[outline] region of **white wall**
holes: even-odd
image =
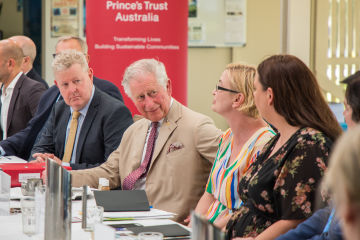
[[[52,54],[55,53],[55,46],[57,42],[58,38],[51,37],[51,1],[47,0],[42,0],[42,6],[43,6],[42,10],[43,14],[42,27],[42,54],[41,58],[42,66],[42,75],[49,85],[50,86],[54,84],[54,76],[51,67],[51,65],[53,58]],[[83,13],[82,9],[83,9],[82,1],[78,1],[80,2],[79,19],[81,22],[79,30],[79,37],[83,37],[83,28],[82,21]]]
[[[189,107],[197,111],[205,114],[213,118],[218,127],[225,130],[228,126],[225,120],[220,116],[211,110],[212,98],[212,91],[226,65],[232,62],[244,62],[250,64],[256,65],[265,57],[274,54],[280,53],[280,0],[247,0],[247,42],[245,47],[229,48],[189,48],[188,57],[188,103]]]

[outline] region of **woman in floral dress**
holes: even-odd
[[[239,181],[243,174],[247,169],[250,164],[256,157],[265,144],[275,135],[274,131],[260,118],[254,102],[253,93],[253,84],[256,71],[254,67],[241,64],[229,64],[222,74],[216,88],[213,92],[214,99],[212,106],[212,110],[224,117],[228,123],[230,127],[222,136],[216,158],[207,183],[206,189],[195,210],[195,212],[205,215],[209,220],[219,227],[223,228],[229,219],[233,210],[239,209],[241,202],[237,191]]]
[[[341,133],[341,129],[323,97],[322,93],[314,76],[302,61],[292,55],[275,55],[264,60],[258,67],[254,85],[254,93],[255,103],[262,117],[278,131],[277,135],[266,144],[256,160],[249,168],[240,181],[238,190],[243,204],[240,209],[235,212],[227,225],[227,239],[242,237],[237,239],[273,239],[292,228],[310,216],[314,210],[316,190],[320,180],[323,176],[332,143]]]

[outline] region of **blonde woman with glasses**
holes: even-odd
[[[253,84],[256,71],[254,67],[242,64],[229,64],[222,74],[213,94],[212,110],[225,118],[230,127],[223,135],[220,142],[216,158],[210,174],[206,188],[203,195],[197,205],[195,212],[206,216],[212,223],[221,228],[225,226],[233,211],[241,206],[241,201],[237,190],[240,179],[255,159],[263,147],[275,134],[273,130],[261,119],[254,103],[253,92]]]

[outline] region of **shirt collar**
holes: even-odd
[[[90,99],[86,105],[80,110],[78,111],[82,114],[80,115],[86,116],[87,112],[93,98],[95,89],[95,88],[94,84],[92,88],[92,93]],[[70,107],[71,114],[72,114],[74,110],[72,109],[74,108]]]
[[[6,89],[14,89],[15,86],[18,80],[23,73],[24,72],[20,71],[11,82]]]

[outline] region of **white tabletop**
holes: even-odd
[[[21,213],[19,214],[14,214],[7,216],[0,216],[0,239],[12,240],[16,240],[29,239],[27,236],[22,233],[22,224]],[[144,226],[154,226],[158,225],[173,224],[177,222],[167,219],[147,219],[145,220],[119,221],[114,221],[104,222],[104,224],[130,223],[136,223],[140,224]],[[81,240],[87,240],[91,239],[91,233],[84,231],[81,227],[81,222],[73,222],[71,226],[71,235],[72,239]],[[72,201],[72,217],[79,216],[81,209],[81,201]],[[12,200],[10,204],[12,208],[13,207],[20,207],[19,201]],[[88,200],[88,206],[95,205],[95,201],[93,197]],[[31,239],[43,239],[43,235],[39,235],[33,236]],[[50,225],[45,227],[51,227]],[[178,225],[182,226],[181,224]]]
[[[0,216],[0,239],[13,240],[30,239],[22,233],[22,219],[21,214],[15,214],[8,216]],[[85,232],[81,227],[81,222],[79,223],[72,223],[71,227],[72,233],[72,239],[87,240],[91,239],[91,235],[89,232]],[[74,201],[73,206],[73,214],[74,216],[74,211],[78,211],[78,205],[81,205],[81,202],[78,201]],[[20,205],[18,201],[11,201],[11,206],[15,206]],[[32,240],[33,239],[43,239],[42,235],[38,234],[40,235],[33,236]],[[49,227],[51,226],[46,226]]]

